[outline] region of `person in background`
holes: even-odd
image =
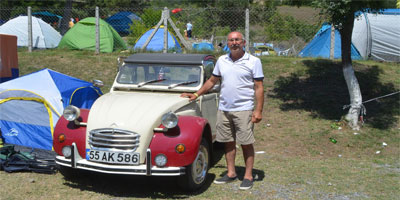
[[[72,28],[74,25],[74,19],[72,18],[70,18],[69,24],[69,28]]]
[[[190,21],[186,24],[187,37],[190,38],[192,38],[192,29],[193,27]]]
[[[264,76],[260,59],[245,52],[244,49],[246,42],[243,38],[243,34],[239,32],[236,31],[229,33],[227,41],[230,53],[222,56],[218,59],[212,75],[200,89],[194,93],[183,93],[180,97],[186,97],[192,101],[204,94],[221,80],[220,100],[217,115],[216,129],[217,129],[216,141],[224,143],[225,149],[225,155],[227,166],[227,174],[220,178],[214,180],[214,184],[224,184],[237,180],[237,174],[235,168],[236,144],[240,144],[242,148],[246,167],[242,182],[239,188],[245,190],[252,188],[253,184],[253,177],[252,173],[254,162],[254,150],[253,143],[255,142],[253,129],[255,124],[262,120],[262,115],[264,99],[264,93],[263,82]]]

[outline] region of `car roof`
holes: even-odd
[[[215,60],[215,57],[211,55],[207,54],[183,54],[163,53],[137,53],[139,54],[135,54],[131,55],[124,60],[124,62],[128,63],[157,64],[197,64],[201,65],[203,61],[207,59],[207,60],[211,58],[211,59]]]

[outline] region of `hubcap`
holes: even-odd
[[[192,166],[192,173],[193,181],[197,184],[198,184],[202,183],[205,179],[207,171],[208,163],[208,152],[206,148],[202,145],[201,145],[197,156]]]

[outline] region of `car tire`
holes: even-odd
[[[186,174],[183,176],[181,176],[179,182],[178,182],[181,187],[187,191],[195,191],[197,190],[204,185],[206,181],[207,175],[210,165],[210,149],[209,144],[205,138],[202,138],[202,140],[196,157],[193,163],[190,165],[186,167]]]

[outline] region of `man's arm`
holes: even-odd
[[[261,80],[256,80],[254,81],[255,85],[254,84],[255,91],[256,105],[252,115],[252,121],[253,123],[257,123],[261,121],[262,119],[262,115],[264,100],[264,94],[263,81]]]
[[[217,76],[212,75],[205,83],[196,93],[198,96],[197,96],[193,93],[183,93],[182,92],[181,97],[188,97],[190,101],[191,100],[195,100],[197,97],[205,93],[213,87],[220,79],[220,77],[215,77]]]

